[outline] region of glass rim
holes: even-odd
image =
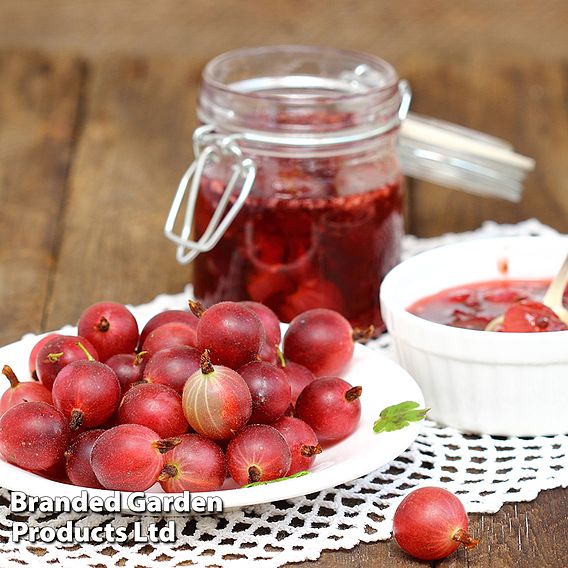
[[[229,84],[216,78],[216,73],[221,66],[229,61],[248,58],[273,53],[275,57],[283,53],[316,55],[317,54],[327,54],[358,60],[360,64],[369,64],[385,78],[385,84],[374,87],[370,86],[361,91],[353,92],[331,92],[325,97],[325,101],[331,103],[358,99],[389,92],[397,87],[399,80],[398,74],[393,65],[381,58],[362,51],[315,45],[278,44],[274,45],[240,48],[222,53],[209,61],[202,71],[202,80],[205,86],[224,92],[233,96],[243,97],[250,100],[283,101],[282,95],[256,91],[244,91],[234,88]],[[285,100],[289,104],[323,104],[321,99],[308,96]]]

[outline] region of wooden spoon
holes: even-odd
[[[568,283],[568,253],[560,269],[550,284],[543,298],[542,303],[553,311],[564,323],[568,325],[568,311],[563,304],[563,297],[564,291]],[[484,331],[494,331],[504,322],[504,315],[500,315],[489,322]]]

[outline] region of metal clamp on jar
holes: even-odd
[[[177,260],[183,264],[193,261],[195,296],[207,305],[223,300],[249,299],[267,304],[285,322],[309,308],[324,307],[340,311],[357,327],[383,326],[379,311],[379,289],[383,276],[399,261],[403,222],[403,173],[477,193],[495,195],[514,200],[520,197],[524,176],[533,166],[532,160],[518,155],[503,141],[446,123],[407,115],[411,97],[409,86],[386,61],[361,53],[316,47],[277,46],[233,51],[217,57],[205,67],[197,112],[202,125],[194,133],[195,160],[182,177],[165,225],[165,235],[178,245]]]

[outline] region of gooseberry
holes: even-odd
[[[199,319],[191,312],[183,310],[168,310],[158,314],[150,319],[144,327],[140,335],[139,346],[142,347],[148,335],[159,327],[165,324],[175,322],[186,324],[196,330]]]
[[[142,375],[147,362],[149,353],[145,351],[135,354],[118,354],[114,355],[107,360],[105,364],[109,366],[116,374],[121,386],[121,393],[123,394],[134,384],[142,380]]]
[[[352,387],[349,383],[338,377],[324,377],[316,380],[307,385],[298,397],[295,408],[295,416],[306,422],[314,431],[320,443],[338,441],[350,435],[355,431],[361,416],[361,406],[359,398],[363,389],[359,386]]]
[[[99,426],[109,419],[117,409],[120,401],[121,389],[119,381],[113,370],[108,366],[92,359],[85,361],[74,361],[61,370],[57,376],[53,385],[52,392],[54,406],[69,418],[69,425],[72,431],[76,430],[82,426],[89,428]]]
[[[223,452],[217,444],[198,434],[185,434],[181,436],[181,443],[165,456],[164,466],[159,477],[160,484],[166,493],[189,491],[195,492],[204,491],[212,491],[220,489],[224,483],[226,476],[226,460]]]
[[[252,310],[259,318],[265,331],[266,343],[273,347],[279,345],[281,340],[281,332],[279,319],[273,311],[267,306],[261,303],[252,301],[240,301],[240,305],[244,306]]]
[[[319,445],[317,436],[311,427],[304,421],[294,417],[284,416],[271,425],[280,432],[288,445],[291,453],[291,464],[289,470],[286,475],[292,475],[300,471],[309,470],[313,464],[316,456],[322,452],[321,446]]]
[[[228,471],[235,482],[242,486],[251,483],[273,480],[285,476],[290,468],[291,460],[291,452],[283,436],[273,426],[253,424],[246,427],[237,433],[231,440],[228,445],[226,454]]]
[[[162,438],[168,438],[185,433],[189,427],[184,415],[181,396],[176,391],[169,387],[161,384],[140,384],[133,387],[124,395],[118,410],[118,419],[120,424],[139,424],[147,427],[154,431]]]
[[[295,406],[298,397],[304,388],[309,384],[315,380],[314,374],[308,369],[302,365],[289,361],[281,360],[281,367],[286,377],[291,388],[291,403]]]
[[[265,340],[265,333],[261,321],[254,311],[244,306],[234,302],[221,302],[214,305],[202,313],[197,329],[197,337],[198,347],[201,352],[205,349],[209,350],[213,364],[223,365],[232,369],[237,369],[249,362],[256,360]]]
[[[129,491],[144,491],[151,487],[158,479],[163,467],[165,454],[181,442],[180,438],[161,439],[157,433],[147,427],[136,424],[125,424],[111,428],[100,435],[94,444],[91,453],[91,465],[97,479],[106,489]]]
[[[103,488],[94,473],[90,461],[92,448],[96,440],[101,436],[104,431],[102,428],[81,433],[73,442],[65,453],[66,463],[65,467],[68,478],[75,485],[92,488]]]
[[[62,335],[54,338],[42,346],[38,352],[36,360],[36,372],[39,380],[50,390],[57,375],[65,366],[74,361],[79,360],[87,360],[88,357],[84,350],[79,347],[80,342],[93,359],[98,360],[98,353],[91,343],[83,337]]]
[[[340,373],[351,360],[354,350],[353,331],[348,321],[340,313],[324,308],[319,308],[304,312],[293,319],[284,336],[283,349],[286,359],[302,365],[307,368],[317,377],[334,375]]]
[[[70,430],[64,415],[52,406],[44,402],[25,402],[12,407],[0,417],[0,453],[8,462],[29,470],[45,470],[56,465],[63,458],[70,439]]]
[[[467,531],[468,527],[468,520],[466,512],[462,503],[455,495],[445,489],[434,487],[423,487],[413,491],[404,498],[398,506],[393,519],[393,535],[400,547],[409,554],[419,559],[430,561],[444,558],[451,554],[462,544],[468,549],[474,548],[479,541],[471,537]]]
[[[123,304],[105,301],[96,303],[92,305],[84,311],[79,319],[78,326],[79,335],[89,340],[95,347],[100,357],[100,360],[104,362],[112,356],[121,353],[130,353],[135,351],[139,339],[138,326],[136,320],[130,311]]]
[[[196,372],[200,367],[200,362],[201,354],[197,349],[184,345],[177,345],[159,351],[151,356],[144,370],[142,378],[146,382],[166,385],[172,388],[176,391],[181,394],[188,378]]]
[[[197,432],[214,440],[221,440],[229,438],[236,432],[246,425],[252,413],[252,398],[247,384],[237,372],[227,367],[219,365],[213,366],[207,349],[201,356],[200,369],[188,378],[183,391],[183,407],[186,418],[190,426]]]
[[[275,421],[283,415],[289,407],[291,402],[290,386],[282,370],[264,361],[254,361],[240,368],[238,372],[247,384],[252,396],[252,414],[249,420],[252,423],[263,423],[268,424]]]
[[[61,334],[50,333],[38,341],[31,350],[28,362],[29,366],[30,376],[35,380],[39,380],[36,372],[36,363],[37,355],[40,349],[47,343],[56,337],[57,337]]]
[[[52,397],[50,392],[43,384],[29,381],[20,382],[11,367],[5,365],[2,370],[2,374],[10,381],[10,386],[2,395],[0,399],[0,416],[11,407],[23,402],[44,402],[52,405]]]
[[[196,331],[194,327],[183,322],[173,321],[159,326],[148,334],[141,348],[153,354],[170,347],[181,345],[194,347],[196,344]]]

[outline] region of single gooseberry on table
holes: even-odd
[[[395,513],[393,520],[393,535],[400,547],[409,554],[421,560],[431,561],[444,558],[450,555],[462,544],[468,549],[474,548],[480,542],[468,533],[468,520],[466,512],[462,503],[454,494],[444,489],[435,487],[423,487],[413,491],[402,500]]]

